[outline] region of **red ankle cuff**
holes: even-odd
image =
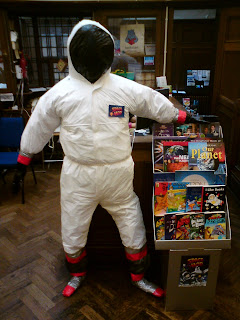
[[[162,290],[160,287],[156,289],[153,293],[153,295],[160,298],[165,296],[165,292],[166,291]]]
[[[68,285],[64,288],[64,289],[62,293],[64,297],[65,296],[66,297],[70,297],[76,290],[76,289]]]

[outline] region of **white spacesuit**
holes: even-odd
[[[147,254],[145,230],[138,198],[133,190],[133,181],[134,165],[131,155],[131,149],[128,124],[129,118],[129,113],[142,117],[153,119],[159,122],[166,123],[179,120],[183,123],[186,116],[185,112],[177,110],[169,100],[159,93],[150,88],[116,75],[110,73],[110,68],[113,58],[114,46],[112,37],[108,31],[98,23],[90,20],[83,20],[74,27],[68,41],[68,55],[69,75],[58,83],[41,97],[23,133],[21,143],[21,149],[18,161],[25,165],[29,164],[32,155],[40,152],[51,137],[55,129],[60,126],[60,141],[65,155],[61,175],[61,212],[63,245],[72,279],[64,290],[63,294],[68,297],[75,291],[82,281],[86,273],[86,252],[85,248],[89,228],[94,211],[98,203],[109,212],[117,225],[129,264],[132,281],[138,287],[159,297],[163,295],[163,291],[152,283],[147,282],[143,276],[147,263]],[[98,50],[98,45],[102,48],[106,43],[107,48],[103,55],[98,57],[94,56]],[[81,42],[87,55],[81,59]],[[91,36],[99,41],[89,43]]]

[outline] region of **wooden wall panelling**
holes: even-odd
[[[218,40],[216,60],[214,88],[213,92],[212,109],[214,112],[218,112],[217,107],[217,102],[221,94],[232,100],[237,100],[240,96],[240,83],[239,79],[240,65],[239,60],[240,62],[240,7],[235,8],[223,8],[221,11],[220,23],[219,27]]]
[[[7,88],[5,89],[0,89],[0,93],[9,92],[15,93],[16,91],[15,68],[12,62],[12,51],[10,39],[10,32],[8,23],[7,12],[2,10],[0,10],[0,31],[1,29],[0,36],[0,47],[2,51],[1,57],[3,61],[4,65],[4,70],[3,75],[5,76],[7,84]]]
[[[172,51],[172,71],[171,78],[173,87],[179,90],[186,90],[186,73],[187,69],[202,69],[211,70],[210,88],[205,90],[205,94],[210,94],[213,81],[215,63],[216,49],[216,36],[217,22],[214,20],[208,20],[204,21],[200,20],[179,20],[173,22]]]

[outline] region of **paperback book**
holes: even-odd
[[[186,141],[162,141],[163,147],[163,171],[168,172],[174,172],[177,170],[187,170],[188,168],[188,142]]]
[[[157,182],[159,181],[155,182],[154,195],[154,214],[155,216],[159,216],[167,212],[167,196],[168,186],[168,182]]]
[[[177,215],[176,213],[176,240],[189,240],[190,238],[190,214],[182,214],[178,213]]]
[[[190,171],[184,170],[180,170],[175,172],[175,180],[181,182],[188,182],[188,184],[193,185],[211,185],[216,184],[216,182],[218,175],[216,175],[214,174],[214,170],[208,171],[200,171],[188,170]]]
[[[169,213],[171,214],[165,214],[165,240],[174,240],[176,237],[176,214],[172,213],[174,214]]]
[[[156,240],[164,240],[165,238],[165,223],[164,214],[163,214],[160,216],[154,217],[155,225],[155,232]]]
[[[207,138],[211,138],[211,139],[220,137],[220,123],[218,122],[210,122],[212,123],[202,125],[200,126],[200,130],[203,135]]]
[[[202,186],[188,185],[187,184],[186,197],[186,212],[198,212],[202,211],[202,192],[203,188]]]
[[[185,124],[176,126],[175,129],[175,135],[178,136],[195,136],[199,136],[200,130],[199,124],[193,123],[188,123],[190,124]]]
[[[205,218],[204,213],[192,213],[190,216],[190,239],[193,240],[199,240],[204,239],[205,225]]]
[[[168,213],[175,212],[185,212],[186,210],[186,197],[187,183],[183,182],[169,182],[168,184],[167,197],[167,211]]]
[[[159,123],[154,123],[153,126],[153,135],[156,137],[160,136],[161,137],[165,137],[174,136],[174,124],[172,123],[163,124]]]
[[[205,239],[226,239],[226,217],[225,212],[213,212],[209,213],[205,213]]]
[[[215,186],[204,186],[203,188],[202,211],[204,212],[223,211],[224,211],[225,205],[225,192],[226,186],[224,185],[217,185]]]
[[[199,142],[189,142],[188,146],[189,162],[189,169],[198,170],[212,170],[216,171],[217,170],[222,171],[222,170],[225,166],[225,149],[224,144],[221,140],[221,142],[213,141],[201,141]],[[218,168],[220,167],[221,169]]]

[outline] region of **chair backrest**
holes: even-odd
[[[18,148],[20,145],[21,136],[24,129],[24,121],[22,117],[9,118],[5,117],[0,117],[0,147],[11,147]]]

